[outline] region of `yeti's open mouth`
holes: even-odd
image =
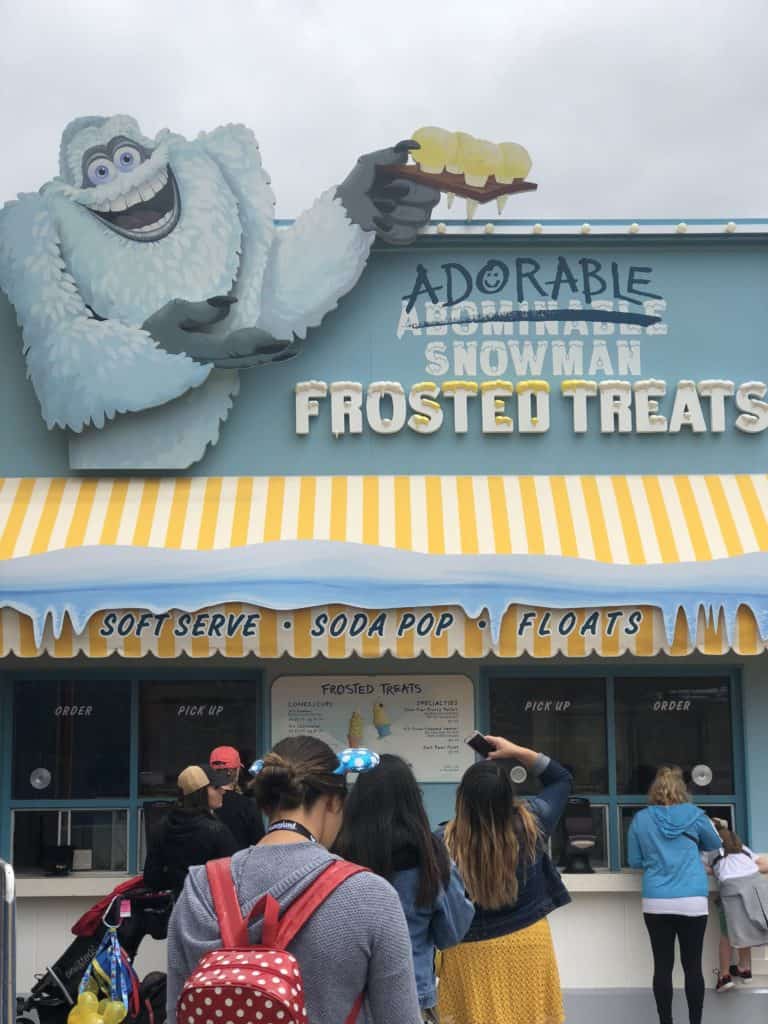
[[[180,198],[177,183],[170,167],[166,167],[153,179],[110,203],[107,209],[101,210],[90,208],[91,212],[118,234],[135,241],[156,241],[165,237],[173,230],[178,222],[181,210]]]

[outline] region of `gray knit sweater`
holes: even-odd
[[[421,1024],[408,929],[398,896],[388,882],[369,872],[349,877],[314,914],[289,947],[301,966],[309,1024],[343,1024],[360,992],[366,992],[365,1012],[358,1024]],[[296,898],[333,858],[323,847],[308,843],[251,847],[233,857],[233,873],[244,917],[261,896],[268,890],[283,908]],[[192,868],[172,915],[168,935],[168,1024],[176,1024],[176,1005],[181,988],[204,953],[222,945],[204,866]],[[260,939],[261,921],[256,922],[249,933],[252,943]]]

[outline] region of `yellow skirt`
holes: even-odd
[[[561,1024],[565,1020],[557,964],[549,926],[546,918],[529,927],[495,939],[465,943],[442,952],[437,1004],[441,1024]]]

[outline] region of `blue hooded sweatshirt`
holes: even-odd
[[[719,849],[721,842],[712,822],[700,808],[690,803],[667,805],[652,805],[637,813],[633,819],[628,835],[628,858],[631,868],[643,868],[643,897],[647,899],[673,899],[689,897],[706,897],[708,893],[708,878],[699,852]]]

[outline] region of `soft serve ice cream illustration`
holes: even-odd
[[[363,746],[363,735],[364,725],[362,715],[355,709],[350,718],[348,728],[347,740],[349,748],[357,748]]]

